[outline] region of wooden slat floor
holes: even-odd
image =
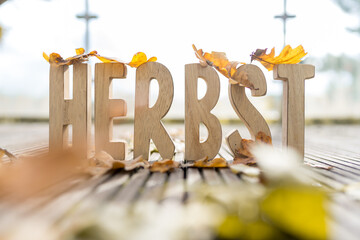
[[[58,186],[54,186],[54,192],[50,189],[43,190],[49,193],[42,198],[31,201],[16,210],[9,213],[7,204],[0,204],[0,230],[8,227],[20,216],[30,213],[34,216],[46,216],[49,227],[67,216],[75,207],[86,210],[89,202],[96,201],[100,206],[104,206],[108,203],[127,203],[132,205],[149,199],[159,205],[174,204],[180,206],[186,203],[190,197],[187,189],[198,184],[204,184],[209,186],[226,185],[242,182],[248,184],[255,183],[257,179],[238,174],[234,174],[228,169],[211,169],[179,168],[172,172],[164,173],[152,173],[147,169],[139,169],[129,172],[119,170],[110,172],[97,178],[71,178]],[[360,126],[306,126],[305,162],[326,167],[333,167],[330,169],[312,168],[314,180],[326,188],[333,191],[331,207],[334,218],[332,224],[332,239],[359,239],[360,233],[360,202],[342,192],[347,185],[360,182]],[[35,144],[40,141],[36,140],[32,143],[19,144],[21,148],[11,145],[4,144],[4,137],[1,137],[0,142],[16,154],[25,153],[43,152],[47,151],[46,144]],[[176,140],[176,148],[175,161],[184,161],[182,128],[176,125],[170,131]],[[272,127],[274,146],[280,146],[280,129],[277,125]],[[228,160],[234,159],[224,143],[218,155]],[[223,131],[227,133],[229,129],[236,128],[245,132],[244,126],[226,126]],[[156,161],[161,159],[158,153],[153,153],[149,161]],[[131,144],[131,130],[122,132]],[[5,130],[0,127],[0,136],[6,136]],[[46,143],[46,136],[40,134],[41,141]],[[20,134],[25,132],[19,130],[18,142],[20,142]],[[132,158],[131,152],[127,158]],[[42,133],[47,133],[43,128]]]

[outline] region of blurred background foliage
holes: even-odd
[[[17,52],[28,58],[29,65],[23,67],[22,71],[15,71],[11,74],[0,72],[0,120],[47,121],[48,115],[48,67],[41,56],[42,51],[49,53],[53,51],[61,53],[65,57],[70,56],[75,48],[83,46],[84,22],[75,17],[84,10],[84,0],[73,1],[73,7],[67,6],[65,1],[51,0],[0,0],[0,54],[2,69],[16,68],[15,61],[24,64],[25,60],[11,54]],[[353,43],[341,42],[333,37],[336,33],[327,33],[336,26],[323,26],[325,29],[315,29],[328,21],[323,13],[328,11],[328,5],[338,10],[337,14],[344,14],[352,18],[351,23],[344,21],[338,24],[350,32],[349,36],[360,37],[360,0],[321,0],[326,6],[322,9],[311,9],[312,6],[303,6],[306,10],[299,9],[296,1],[288,0],[287,5],[291,13],[297,17],[288,21],[288,43],[294,47],[301,43],[309,53],[304,62],[316,65],[316,78],[306,82],[306,117],[309,122],[328,121],[348,123],[360,122],[360,88],[360,53],[357,46],[353,45],[353,53],[338,50]],[[183,81],[183,64],[179,66],[178,62],[197,62],[192,52],[190,42],[176,42],[176,33],[169,29],[169,36],[175,35],[169,40],[155,39],[164,50],[154,46],[155,37],[148,35],[147,29],[154,30],[169,27],[162,22],[166,18],[181,35],[181,29],[189,27],[183,18],[173,21],[171,11],[175,15],[173,7],[167,6],[160,0],[152,1],[154,5],[161,3],[166,10],[149,9],[145,3],[139,3],[137,18],[142,19],[151,15],[156,27],[148,25],[142,20],[140,26],[135,18],[129,22],[129,16],[134,13],[136,6],[128,5],[128,11],[123,13],[124,18],[115,17],[111,10],[113,2],[110,0],[100,3],[91,0],[92,12],[99,13],[99,19],[91,23],[91,45],[90,50],[101,50],[100,54],[116,57],[120,51],[127,59],[137,51],[143,51],[155,56],[170,69],[174,79],[176,95],[167,119],[183,119],[184,106]],[[253,26],[253,31],[249,34],[258,48],[275,46],[278,54],[282,46],[282,27],[279,21],[272,18],[282,10],[283,0],[271,1],[272,8],[259,13],[257,19],[251,19],[248,25]],[[222,37],[209,34],[209,29],[216,30],[221,28],[216,21],[210,25],[205,24],[192,36],[187,37],[200,48],[206,51],[226,51],[230,60],[247,60],[241,54],[235,55],[238,49],[232,48],[236,41],[226,37],[228,29],[234,29],[229,25],[223,26]],[[16,11],[27,5],[35,8],[46,3],[43,16],[36,16],[43,19],[33,21],[27,17],[29,22],[22,45],[31,44],[30,40],[36,40],[43,43],[52,41],[52,43],[39,49],[34,46],[26,46],[26,53],[23,45],[16,49],[8,44],[16,38],[12,33],[21,30],[21,25],[12,23],[17,19],[1,17],[1,10],[7,7]],[[272,81],[272,73],[262,68],[268,81],[268,94],[261,98],[248,97],[267,120],[276,122],[280,120],[282,91],[280,81]],[[220,100],[214,110],[216,115],[226,120],[238,120],[227,98],[227,82],[222,80]],[[119,20],[123,23],[122,27],[131,30],[126,34],[115,35],[102,31],[105,27],[104,19]],[[133,118],[134,92],[133,85],[126,83],[125,90],[113,96],[125,99],[128,103],[128,119]],[[316,45],[321,46],[321,42],[316,43],[311,49],[307,43],[320,41],[320,34],[329,36],[328,41],[338,45],[316,54]],[[303,13],[311,10],[320,17],[310,20],[319,24],[310,29],[305,23],[306,18],[311,18]],[[211,17],[216,12],[221,13],[222,7],[215,8],[213,2],[206,5],[199,3]],[[36,35],[40,32],[46,33],[49,29],[44,25],[48,21],[53,21],[58,31],[55,35],[49,31],[46,37]],[[239,17],[234,17],[229,10],[228,21],[241,21],[245,13],[237,10]],[[129,50],[115,47],[119,35],[124,43],[131,42],[131,46],[126,45]],[[183,54],[185,47],[188,54],[185,60],[179,56],[165,56],[171,51]],[[49,19],[51,9],[50,4],[54,6],[56,18]],[[255,48],[251,46],[241,46],[247,50],[247,57]],[[253,34],[263,32],[268,38],[260,38]],[[156,100],[156,86],[151,93],[151,97]],[[134,79],[134,74],[129,70],[127,79]],[[252,8],[252,4],[249,0],[243,9]],[[266,7],[269,2],[259,0],[255,3],[262,3]],[[302,33],[302,37],[296,40],[296,32]],[[35,79],[27,80],[30,71]],[[217,38],[221,39],[220,47],[216,44]],[[319,32],[317,36],[311,35],[314,30]],[[60,6],[68,12],[57,10]],[[71,26],[67,21],[71,15]],[[148,16],[144,15],[142,11],[147,12]],[[331,18],[338,19],[336,14]],[[67,52],[59,51],[65,48]],[[270,34],[264,31],[275,32]],[[249,41],[248,37],[244,41]]]

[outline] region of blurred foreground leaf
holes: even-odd
[[[285,232],[286,232],[301,239],[327,239],[327,227],[326,222],[327,214],[325,209],[325,205],[327,200],[325,193],[314,188],[298,185],[300,186],[294,186],[282,187],[275,189],[268,194],[261,204],[261,210],[270,222]]]

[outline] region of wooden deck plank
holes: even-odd
[[[130,203],[132,202],[139,196],[141,189],[145,184],[147,180],[150,176],[150,171],[147,169],[140,169],[140,170],[132,175],[130,179],[120,190],[114,197],[111,201],[117,201],[125,203]]]
[[[165,189],[165,184],[168,178],[168,176],[166,173],[154,172],[155,173],[151,173],[145,184],[141,190],[138,200],[142,200],[153,201],[159,202],[161,199],[163,195],[163,193]]]
[[[165,204],[170,203],[176,203],[180,204],[184,201],[185,195],[185,184],[184,171],[182,168],[178,168],[171,172],[167,182],[166,183],[166,187],[161,202]]]
[[[220,185],[224,183],[224,181],[218,173],[215,168],[203,168],[202,171],[202,175],[204,179],[205,183],[207,183],[209,185]]]
[[[44,194],[52,197],[27,202],[27,207],[17,210],[17,213],[5,214],[0,218],[0,225],[2,229],[15,223],[6,219],[20,219],[23,213],[31,214],[48,219],[49,227],[60,219],[66,218],[73,209],[86,209],[88,202],[95,201],[100,206],[106,206],[109,200],[113,203],[123,203],[131,205],[150,200],[160,204],[172,204],[180,208],[191,197],[188,193],[190,188],[204,183],[210,186],[239,183],[252,183],[258,180],[246,176],[233,174],[230,169],[215,169],[180,168],[168,173],[152,173],[147,169],[140,169],[129,172],[121,170],[111,171],[104,175],[97,178],[82,178],[69,179],[68,184],[52,186],[49,190],[44,190]],[[348,239],[356,239],[360,234],[359,226],[360,222],[360,203],[353,200],[342,191],[346,185],[360,181],[360,142],[356,138],[360,132],[360,126],[353,131],[348,130],[344,131],[344,136],[332,136],[331,131],[336,128],[323,129],[311,128],[307,130],[305,156],[306,162],[333,167],[328,170],[308,167],[310,176],[322,185],[338,193],[330,195],[333,201],[330,205],[335,217],[332,221],[335,233],[333,235]],[[25,154],[47,153],[47,147],[42,145],[14,150],[15,154]],[[224,144],[219,151],[219,156],[232,161],[232,154]],[[183,142],[178,142],[177,151],[174,157],[175,161],[182,162],[185,154],[181,151]],[[150,157],[150,161],[157,161],[161,159],[160,155],[155,152]],[[1,213],[8,211],[7,205],[1,204],[0,209]],[[275,145],[280,143],[279,139],[274,141]]]
[[[242,181],[241,180],[238,175],[235,174],[231,172],[232,171],[228,168],[223,168],[219,169],[219,171],[226,184],[230,185],[234,183],[238,183]]]

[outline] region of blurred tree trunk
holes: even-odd
[[[8,0],[0,0],[0,5],[7,1]]]

